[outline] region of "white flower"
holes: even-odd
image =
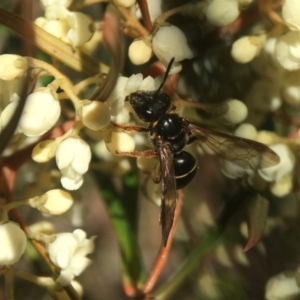
[[[65,212],[72,206],[73,202],[72,196],[67,192],[63,190],[57,189],[53,189],[55,190],[50,190],[44,194],[42,196],[33,198],[29,201],[31,206],[47,214],[57,215],[61,214]]]
[[[4,55],[0,55],[0,79],[3,80],[11,80],[22,77],[27,70],[28,66],[27,60],[24,58],[20,56],[11,54],[2,54]]]
[[[93,130],[101,130],[101,129],[109,124],[111,116],[110,115],[109,105],[107,103],[103,103],[98,101],[89,101],[88,103],[81,106],[81,108],[80,113],[83,124],[87,127]]]
[[[294,155],[288,147],[287,145],[283,144],[276,144],[269,147],[280,157],[280,161],[277,165],[270,167],[258,170],[259,175],[265,180],[270,182],[273,181],[278,182],[285,176],[292,172],[293,169],[295,164],[295,159]]]
[[[94,248],[94,237],[87,239],[84,231],[78,229],[73,231],[73,233],[62,233],[55,235],[54,241],[47,244],[46,248],[50,258],[53,263],[61,269],[60,274],[56,281],[63,286],[68,285],[72,281],[74,277],[80,275],[84,270],[87,266],[91,264],[91,260],[85,257],[86,255],[93,252]]]
[[[269,279],[266,285],[265,292],[265,299],[268,300],[278,300],[295,299],[296,296],[300,294],[300,289],[294,276],[287,276],[285,273],[281,273]]]
[[[160,61],[166,66],[167,66],[170,61],[174,56],[175,59],[170,73],[175,73],[181,71],[181,65],[179,62],[185,59],[191,59],[193,56],[193,54],[187,43],[187,40],[184,34],[178,27],[171,25],[165,25],[159,27],[154,36],[152,40],[152,45],[153,51]]]
[[[71,190],[75,190],[79,188],[83,183],[83,179],[82,175],[87,171],[91,158],[91,151],[89,145],[83,140],[79,138],[69,137],[61,142],[57,149],[56,156],[56,163],[62,174],[61,182],[64,188]]]
[[[300,31],[300,1],[296,0],[287,0],[283,2],[282,9],[282,17],[285,22],[290,29],[290,30],[295,31]]]
[[[42,88],[37,90],[31,94],[27,97],[25,106],[22,113],[18,126],[19,132],[23,132],[27,137],[33,137],[40,136],[46,132],[55,125],[60,115],[61,109],[60,104],[58,100],[57,94],[51,90],[47,88]],[[14,110],[17,107],[18,103],[17,101],[11,103],[7,106],[5,110],[10,110],[12,106]]]
[[[149,76],[143,79],[142,74],[138,73],[140,74],[135,74],[128,78],[124,77],[119,77],[116,85],[114,89],[106,102],[110,105],[111,111],[111,115],[116,116],[121,113],[124,107],[125,103],[125,98],[130,94],[139,90],[144,90],[151,91],[156,89],[155,84],[155,80]]]
[[[12,265],[18,261],[23,254],[25,250],[27,242],[26,236],[23,230],[19,226],[19,225],[13,222],[9,222],[0,225],[0,265]]]
[[[209,23],[215,26],[224,26],[228,25],[237,19],[239,15],[239,8],[238,1],[236,0],[212,0],[207,7],[205,11],[206,18]]]
[[[134,40],[129,47],[128,54],[129,57],[132,63],[136,65],[140,65],[145,63],[149,61],[152,55],[152,47],[143,39],[136,39],[138,40]]]
[[[287,33],[278,38],[276,45],[275,52],[275,57],[284,69],[291,71],[296,70],[300,68],[300,37],[299,32],[293,32],[291,31]]]

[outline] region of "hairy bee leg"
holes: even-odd
[[[153,157],[157,157],[158,154],[156,150],[148,150],[144,151],[132,151],[128,152],[116,151],[116,154],[121,155],[133,157],[149,158]]]
[[[144,127],[139,126],[127,125],[118,124],[112,121],[109,123],[115,127],[122,129],[126,131],[130,131],[145,132],[149,132],[149,129]]]

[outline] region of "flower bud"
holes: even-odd
[[[245,104],[239,100],[233,99],[228,99],[227,102],[228,108],[227,112],[221,117],[226,121],[235,124],[239,123],[245,120],[247,116],[248,112],[247,108]]]
[[[34,148],[32,152],[32,159],[37,162],[39,163],[43,163],[48,161],[54,157],[58,146],[58,144],[56,140],[46,140],[37,144]]]
[[[24,232],[19,226],[19,225],[13,222],[8,222],[0,225],[0,241],[1,239],[0,248],[0,265],[12,265],[16,263],[20,258],[23,254],[26,248],[27,240],[26,236]]]
[[[190,59],[194,56],[192,52],[188,45],[187,40],[185,36],[181,30],[177,27],[172,25],[164,26],[159,27],[154,36],[152,40],[152,47],[155,54],[166,67],[170,61],[174,57],[175,59],[172,68],[174,74],[174,67],[178,73],[181,69],[181,64],[177,63],[185,59]]]
[[[22,77],[27,70],[28,66],[27,60],[24,58],[20,56],[11,54],[2,54],[4,55],[0,55],[0,79],[3,80],[11,80]]]
[[[260,37],[254,36],[245,36],[240,38],[233,43],[231,51],[231,55],[236,62],[241,63],[247,63],[254,59],[254,58],[259,52],[262,46],[262,42],[265,40]]]
[[[83,105],[81,108],[80,112],[83,124],[87,127],[93,130],[100,130],[104,127],[108,125],[110,121],[110,113],[109,106],[105,103],[97,101],[88,101],[88,103]]]
[[[130,152],[134,150],[135,148],[135,142],[132,136],[131,137],[128,133],[122,132],[118,132],[112,131],[109,140],[106,140],[106,145],[108,149],[110,152],[115,154],[118,152]]]
[[[140,65],[145,63],[149,61],[152,55],[152,49],[150,45],[142,39],[136,39],[138,40],[134,40],[129,47],[128,54],[130,59],[132,63],[136,65]]]
[[[148,158],[140,157],[138,158],[137,159],[137,164],[138,168],[144,172],[151,173],[155,168],[158,163],[158,159],[155,157]]]
[[[244,124],[239,125],[236,129],[234,133],[235,135],[240,137],[249,139],[254,140],[255,140],[257,135],[257,131],[255,127],[251,124],[247,123],[242,123]]]
[[[262,130],[258,132],[256,137],[256,141],[262,143],[266,145],[271,145],[279,142],[280,138],[273,132]]]
[[[57,94],[53,91],[48,88],[42,88],[37,90],[28,96],[26,100],[25,106],[22,113],[18,126],[19,131],[24,133],[26,136],[31,137],[40,136],[46,132],[55,125],[60,115],[61,109]]]
[[[67,38],[68,38],[73,48],[79,47],[83,45],[90,40],[94,32],[93,21],[90,17],[82,13],[78,12],[70,12],[68,16],[68,19],[70,27],[71,27],[67,34]]]
[[[215,26],[224,26],[228,25],[237,19],[240,13],[237,0],[212,0],[208,5],[205,11],[206,18],[209,23]]]
[[[58,189],[54,189],[47,192],[40,197],[36,197],[30,200],[30,205],[35,208],[46,214],[59,215],[65,212],[72,206],[73,202],[72,196],[67,192],[63,190]]]

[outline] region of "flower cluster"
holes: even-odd
[[[243,22],[234,22],[239,18],[243,19],[243,10],[255,4],[253,0],[224,0],[192,1],[164,12],[160,0],[148,1],[150,14],[142,25],[136,16],[144,16],[146,10],[139,10],[135,0],[115,0],[105,5],[117,9],[125,20],[121,25],[124,33],[133,38],[126,54],[133,65],[147,64],[153,56],[165,67],[174,59],[169,75],[182,71],[182,62],[189,59],[184,66],[193,71],[194,82],[179,84],[178,94],[184,95],[185,100],[173,96],[177,111],[188,118],[192,117],[205,126],[235,134],[238,138],[236,144],[227,135],[208,133],[209,138],[193,144],[186,140],[188,151],[227,157],[232,163],[222,158],[220,164],[222,172],[231,179],[243,178],[242,184],[248,186],[255,195],[249,202],[252,207],[248,210],[259,214],[248,218],[249,236],[260,237],[267,218],[269,205],[268,197],[283,198],[295,191],[296,155],[295,149],[300,143],[300,132],[287,137],[281,137],[291,130],[281,120],[287,121],[298,131],[297,119],[300,100],[300,0],[285,0],[282,4],[279,18],[282,24],[275,28],[268,22],[261,22],[242,31],[244,35],[232,40],[236,27],[243,26]],[[164,163],[158,152],[154,150],[149,137],[133,130],[147,126],[138,117],[126,97],[137,91],[156,91],[160,85],[160,79],[138,73],[127,77],[119,75],[120,69],[108,73],[102,73],[85,79],[75,85],[58,67],[35,58],[3,53],[0,58],[0,132],[7,128],[21,104],[25,104],[10,140],[3,154],[3,165],[11,170],[10,159],[26,146],[32,145],[31,157],[37,164],[44,164],[49,176],[41,177],[44,181],[37,196],[22,200],[0,204],[0,262],[4,274],[21,275],[11,266],[17,263],[24,253],[29,237],[44,245],[48,257],[59,270],[55,281],[49,278],[30,277],[27,273],[27,279],[46,288],[53,298],[63,298],[62,286],[67,287],[74,278],[82,273],[91,262],[87,255],[93,252],[95,237],[87,238],[87,234],[81,229],[55,234],[52,226],[45,228],[34,223],[27,232],[8,218],[8,211],[24,204],[43,214],[61,215],[73,206],[73,198],[69,192],[78,190],[84,184],[84,177],[90,167],[108,173],[111,177],[122,176],[133,168],[133,164],[122,154],[135,156],[132,151],[149,150],[149,157],[138,157],[137,168],[148,174],[143,192],[157,205],[161,205],[163,184],[160,163]],[[34,28],[38,32],[47,32],[82,59],[82,66],[90,66],[97,60],[82,52],[88,41],[93,37],[95,28],[99,29],[98,35],[110,31],[113,22],[96,22],[87,14],[72,10],[81,6],[90,5],[89,1],[53,0],[40,0],[45,15],[36,19]],[[290,276],[280,273],[267,281],[265,299],[278,299],[292,297],[300,294],[295,273]],[[177,26],[171,24],[174,13],[204,24],[203,35],[208,34],[210,39],[204,39],[208,44],[216,31],[227,45],[201,46],[201,55],[193,32],[176,22]],[[260,163],[268,160],[268,151],[263,152],[258,144],[249,151],[243,144],[245,138],[265,144],[280,158],[280,163],[267,168]],[[58,182],[65,190],[46,185],[55,167]],[[97,92],[108,87],[110,94],[106,100],[91,96],[93,87]],[[121,38],[111,34],[112,44],[122,49]],[[198,97],[192,90],[192,85],[201,85],[202,94]],[[271,124],[278,133],[258,129],[266,124]],[[251,170],[234,160],[239,156],[245,159]],[[204,95],[207,103],[212,99],[213,105],[196,102]],[[200,284],[206,283],[204,274]],[[45,85],[44,76],[50,76]],[[112,66],[117,66],[119,62],[113,61]],[[202,111],[197,115],[195,107]],[[231,84],[237,77],[242,79]],[[271,18],[272,14],[268,11],[266,15]],[[252,224],[258,219],[258,226]],[[127,267],[125,258],[123,268]],[[112,53],[112,60],[117,59]]]
[[[41,0],[45,10],[45,17],[40,17],[35,21],[37,25],[43,28],[44,30],[61,39],[72,46],[74,48],[82,46],[92,38],[94,32],[93,25],[93,20],[89,16],[84,14],[80,12],[70,12],[67,8],[71,3],[73,1],[63,1],[55,0],[51,1],[47,0]]]
[[[9,221],[7,214],[10,209],[23,205],[28,205],[46,214],[57,215],[65,213],[73,204],[73,200],[70,194],[66,191],[55,189],[57,190],[50,190],[43,195],[31,198],[25,200],[15,201],[1,206],[2,214],[2,218],[0,226],[0,235],[1,239],[0,254],[0,265],[9,267],[15,264],[24,253],[27,243],[27,237],[24,231],[20,228],[19,224]],[[61,268],[61,271],[57,281],[60,285],[68,285],[74,277],[79,275],[89,265],[90,261],[85,256],[93,251],[93,238],[87,240],[85,232],[81,230],[76,230],[72,233],[63,233],[47,236],[45,233],[41,234],[42,227],[39,226],[39,230],[33,228],[29,233],[30,237],[46,243],[49,256],[53,263]]]

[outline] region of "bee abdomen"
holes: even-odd
[[[194,156],[188,152],[184,151],[181,152],[177,154],[174,154],[173,159],[175,176],[176,180],[176,189],[180,189],[186,186],[194,177],[197,172],[197,162]]]

